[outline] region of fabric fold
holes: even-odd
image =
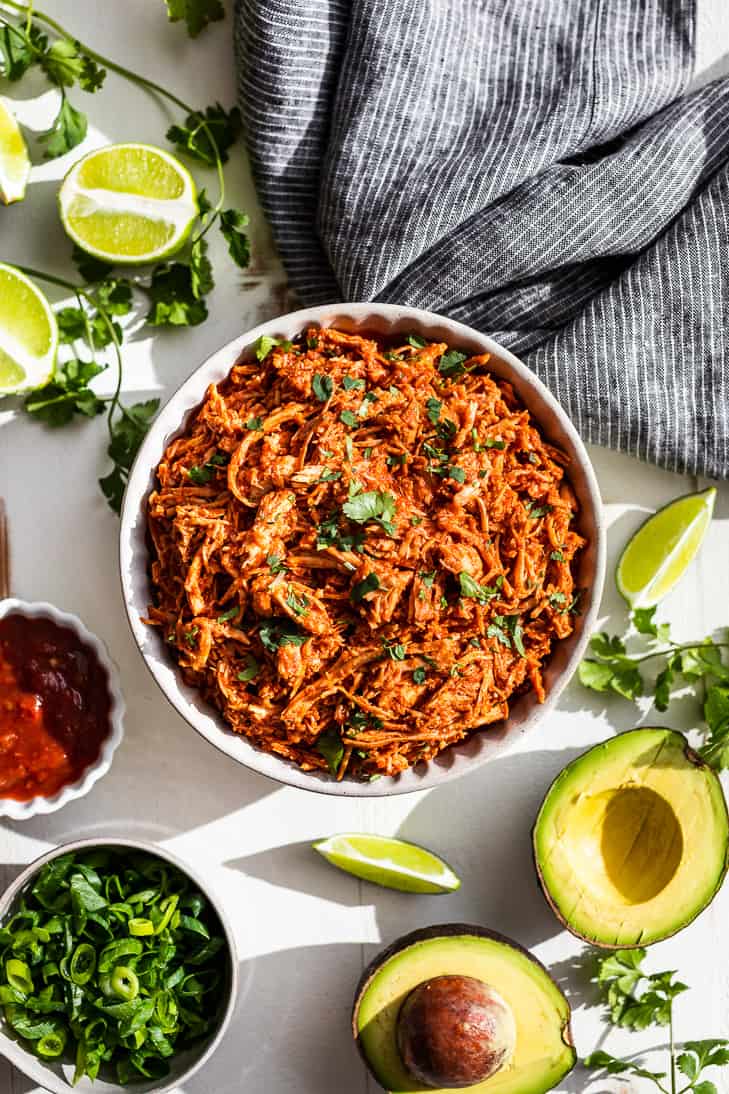
[[[374,299],[436,310],[486,331],[524,357],[557,394],[586,440],[628,451],[666,467],[718,477],[729,475],[729,374],[724,345],[729,309],[728,219],[729,79],[684,96],[693,66],[693,0],[595,0],[538,0],[519,6],[504,0],[351,0],[240,0],[237,17],[240,99],[257,187],[293,287],[305,303]]]

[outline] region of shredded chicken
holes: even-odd
[[[331,329],[311,329],[295,342],[275,345],[259,360],[241,360],[221,384],[211,385],[199,410],[164,453],[148,508],[154,597],[148,622],[163,629],[186,682],[200,689],[237,733],[304,768],[363,778],[395,774],[508,715],[511,698],[531,689],[544,700],[542,670],[555,641],[571,634],[577,601],[572,564],[585,542],[575,529],[578,506],[564,471],[568,458],[545,441],[509,384],[488,373],[488,354],[469,358],[441,343],[395,345]]]

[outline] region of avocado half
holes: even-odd
[[[606,949],[650,944],[665,939],[687,925],[710,903],[723,881],[729,859],[729,820],[719,777],[689,746],[683,734],[663,727],[628,731],[593,748],[569,764],[555,780],[544,799],[533,830],[534,856],[539,879],[547,900],[564,926],[583,940]]]
[[[391,1094],[432,1091],[439,1089],[418,1081],[404,1066],[398,1046],[398,1022],[403,1004],[415,989],[437,977],[469,977],[483,982],[511,1008],[516,1026],[515,1048],[504,1066],[491,1077],[464,1088],[475,1094],[546,1094],[575,1066],[576,1055],[572,1042],[568,1001],[542,964],[523,947],[497,933],[478,926],[449,924],[417,930],[399,939],[374,959],[360,979],[356,992],[352,1020],[353,1034],[365,1062],[377,1082]]]

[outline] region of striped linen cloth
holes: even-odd
[[[239,0],[235,18],[240,100],[257,187],[292,285],[304,303],[376,300],[429,308],[479,328],[514,350],[546,381],[588,441],[626,451],[674,470],[729,478],[729,80],[719,80],[686,96],[693,66],[694,0],[300,0]]]

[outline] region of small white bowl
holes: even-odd
[[[16,820],[24,820],[39,814],[48,814],[61,808],[70,801],[84,796],[92,787],[110,768],[113,755],[123,738],[123,720],[125,707],[121,691],[118,670],[103,642],[86,628],[82,621],[74,615],[64,612],[45,602],[27,602],[13,597],[0,601],[0,619],[7,615],[16,613],[32,618],[46,618],[73,631],[84,645],[92,649],[107,675],[110,704],[109,715],[109,732],[102,744],[98,758],[86,768],[78,780],[62,787],[56,794],[48,797],[40,795],[26,801],[0,797],[0,817],[6,816]]]
[[[484,334],[445,317],[418,309],[374,303],[344,303],[305,309],[259,325],[222,348],[192,373],[159,413],[144,440],[130,474],[123,504],[120,535],[120,565],[123,594],[131,629],[149,670],[172,705],[210,743],[244,766],[281,782],[319,793],[353,797],[386,796],[430,788],[457,777],[509,751],[518,737],[536,725],[551,709],[582,658],[597,618],[605,573],[605,532],[598,486],[588,454],[570,419],[538,377],[510,352]],[[570,456],[569,479],[580,505],[578,527],[589,542],[580,555],[577,586],[586,589],[573,634],[558,643],[543,673],[547,700],[540,705],[532,691],[515,699],[508,718],[448,748],[427,764],[418,764],[397,776],[369,782],[336,779],[322,772],[304,772],[291,762],[256,748],[245,737],[230,730],[217,711],[207,704],[197,690],[185,684],[158,630],[143,623],[151,598],[146,514],[148,497],[154,486],[155,470],[169,442],[183,430],[191,413],[201,404],[209,384],[223,381],[240,355],[248,353],[262,335],[292,340],[310,325],[386,335],[411,333],[475,353],[490,353],[489,370],[497,377],[508,380],[547,438]]]
[[[0,924],[5,919],[43,866],[63,854],[104,847],[126,848],[147,853],[170,863],[190,878],[210,903],[217,915],[228,947],[229,965],[229,979],[225,1004],[221,1010],[219,1023],[215,1031],[197,1044],[172,1058],[170,1075],[164,1080],[141,1081],[123,1085],[99,1078],[92,1082],[85,1076],[75,1087],[71,1084],[75,1065],[60,1060],[46,1061],[29,1052],[9,1030],[4,1020],[0,1017],[0,1054],[42,1088],[55,1094],[70,1094],[74,1091],[90,1094],[163,1094],[176,1088],[188,1079],[206,1063],[221,1041],[231,1020],[237,999],[239,980],[238,960],[233,930],[221,904],[194,870],[171,853],[152,844],[125,838],[91,838],[66,843],[39,857],[22,872],[0,897]]]

